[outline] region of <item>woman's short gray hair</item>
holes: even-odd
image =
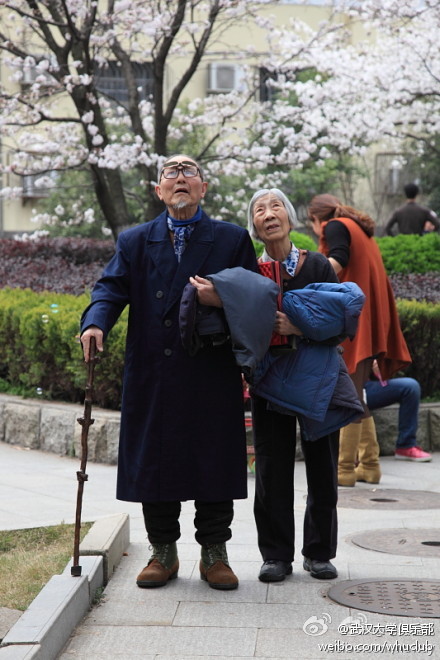
[[[261,197],[270,194],[276,196],[282,203],[286,209],[289,222],[291,229],[294,229],[297,219],[296,213],[293,206],[284,193],[280,190],[276,188],[269,188],[265,189],[261,189],[254,193],[254,194],[250,201],[248,208],[248,230],[251,237],[256,240],[260,240],[255,228],[253,221],[253,214],[255,203]]]

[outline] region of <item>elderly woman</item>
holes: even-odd
[[[255,394],[251,389],[255,452],[256,484],[254,510],[260,551],[264,561],[258,577],[263,582],[283,581],[292,572],[295,544],[294,501],[294,473],[296,449],[296,417],[273,410],[266,399]],[[306,469],[308,492],[304,521],[303,568],[316,579],[331,579],[337,577],[337,570],[329,560],[336,556],[337,534],[337,489],[338,431],[312,441],[301,440]],[[264,243],[265,248],[261,261],[280,261],[281,265],[283,292],[303,288],[308,284],[318,282],[338,282],[335,272],[328,260],[322,254],[298,250],[291,242],[289,234],[295,223],[296,215],[293,207],[282,191],[274,188],[258,190],[251,199],[248,210],[248,227],[251,237]],[[274,331],[291,339],[300,332],[282,311],[278,311]],[[291,343],[286,346],[277,346],[270,351],[293,350]]]

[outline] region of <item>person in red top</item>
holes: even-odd
[[[375,225],[373,220],[363,212],[343,204],[335,197],[329,194],[322,194],[314,197],[309,204],[308,213],[315,233],[319,238],[319,250],[329,258],[341,282],[352,281],[359,285],[367,298],[359,319],[358,332],[353,340],[346,339],[342,344],[344,351],[343,356],[359,397],[363,401],[363,388],[370,375],[373,361],[376,357],[383,378],[387,379],[412,361],[400,326],[394,296],[377,243],[373,239]],[[365,402],[365,415],[362,420],[351,424],[341,430],[338,469],[338,483],[342,486],[354,486],[357,480],[376,484],[380,481],[379,448],[373,419]],[[355,468],[356,460],[360,461]]]

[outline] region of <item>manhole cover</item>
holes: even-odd
[[[366,611],[384,614],[413,617],[440,618],[440,580],[414,580],[410,579],[370,580],[365,579],[343,581],[331,587],[328,592],[328,598],[342,605]]]
[[[340,488],[338,492],[338,506],[346,508],[367,509],[433,509],[440,508],[440,493],[436,493],[423,491],[371,488],[356,488]]]
[[[398,555],[428,557],[436,557],[440,558],[440,529],[436,528],[428,529],[397,529],[373,530],[360,534],[355,535],[350,538],[352,543],[363,548],[375,551],[394,554]]]

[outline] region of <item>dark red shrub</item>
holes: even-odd
[[[81,238],[71,238],[59,237],[25,241],[10,239],[0,239],[0,287],[23,288],[29,288],[35,291],[49,291],[79,295],[92,288],[101,273],[103,268],[113,255],[115,246],[113,241]]]

